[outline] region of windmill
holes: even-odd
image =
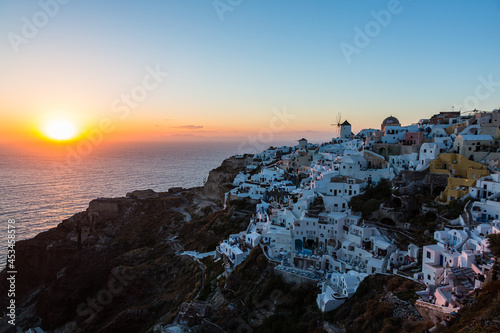
[[[342,117],[340,111],[337,116],[337,120],[336,123],[330,125],[336,127],[335,132],[337,138],[341,137],[340,136],[341,131]]]

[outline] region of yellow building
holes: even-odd
[[[449,135],[456,133],[454,134],[456,134],[460,132],[467,127],[467,124],[465,123],[458,123],[449,126],[445,128],[446,133]]]
[[[489,175],[490,173],[486,166],[468,159],[464,155],[444,153],[434,160],[430,162],[430,172],[437,174],[445,174],[449,176],[447,186],[443,192],[436,199],[436,201],[447,202],[454,199],[458,199],[464,196],[469,192],[469,188],[475,185],[477,179]]]

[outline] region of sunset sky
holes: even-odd
[[[430,0],[372,1],[315,0],[311,1],[224,0],[218,1],[155,0],[151,1],[46,0],[37,1],[0,0],[0,142],[37,142],[46,137],[47,122],[56,119],[73,123],[81,137],[104,130],[106,140],[172,140],[181,138],[230,139],[272,132],[273,139],[297,139],[305,137],[313,141],[327,141],[334,135],[333,123],[339,113],[352,124],[355,132],[367,127],[378,128],[383,119],[392,114],[406,125],[441,111],[477,108],[488,111],[500,107],[500,1],[434,1]]]

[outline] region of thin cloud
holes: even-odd
[[[173,126],[172,128],[186,129],[191,130],[195,130],[204,128],[204,126],[189,125],[185,125],[183,126]]]

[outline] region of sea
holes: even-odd
[[[100,197],[123,197],[128,192],[139,189],[151,189],[157,191],[166,191],[173,186],[186,188],[202,186],[208,177],[209,171],[217,167],[227,158],[238,153],[238,142],[154,142],[155,143],[137,143],[117,144],[99,147],[82,155],[68,149],[49,154],[46,150],[25,150],[0,144],[0,268],[5,267],[7,250],[8,228],[15,226],[15,241],[32,238],[39,233],[54,227],[74,214],[85,210],[91,200]]]

